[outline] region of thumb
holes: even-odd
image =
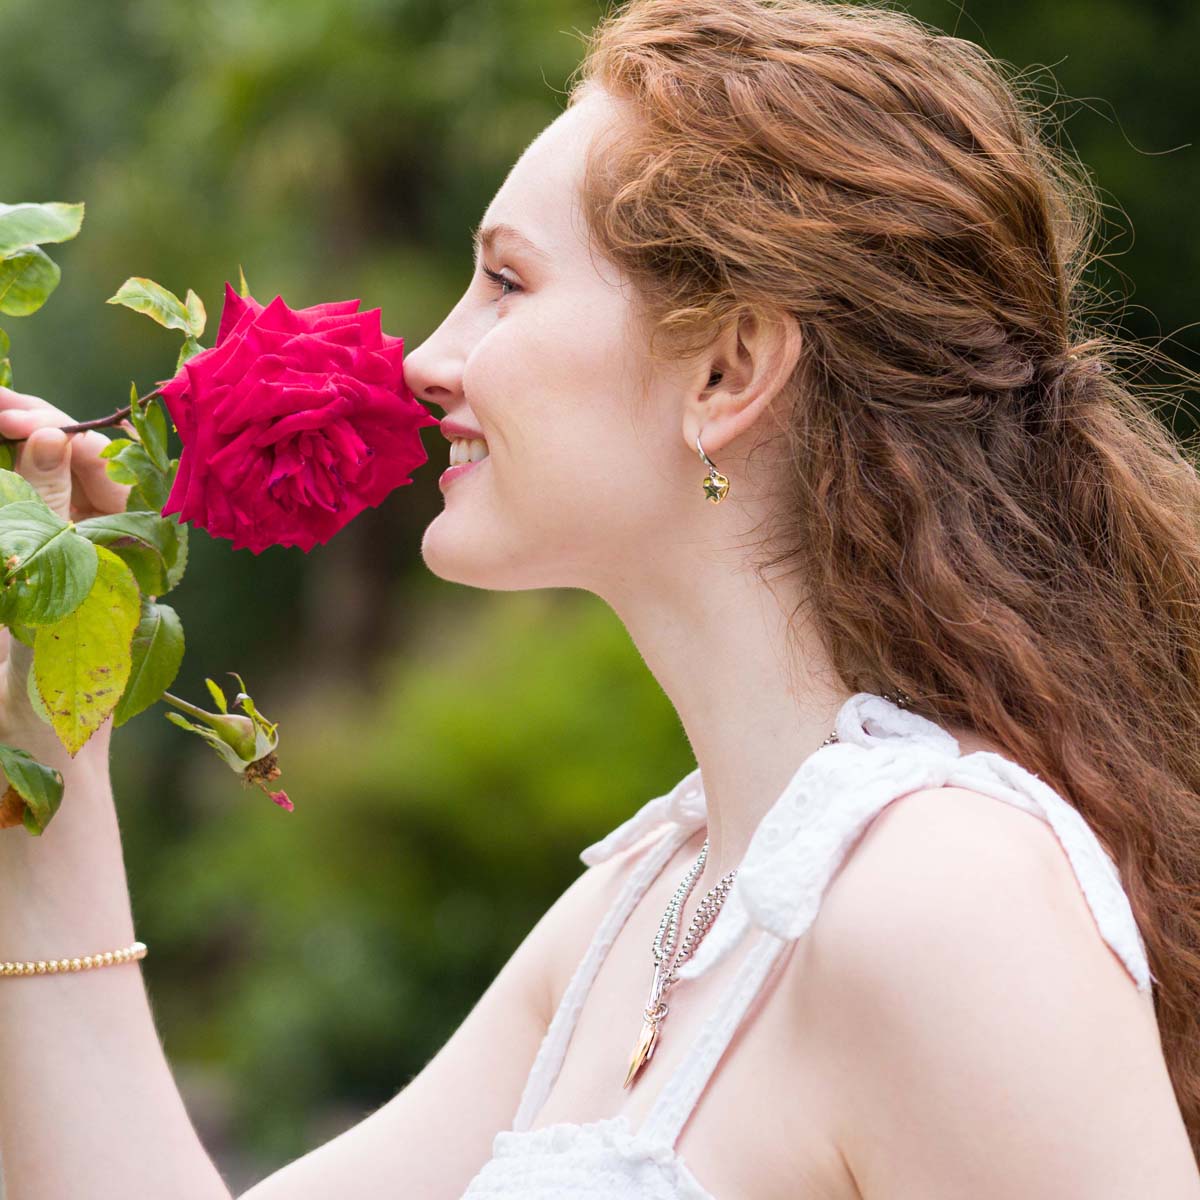
[[[50,426],[42,426],[34,430],[21,446],[15,465],[18,472],[37,489],[48,506],[62,519],[69,520],[72,489],[72,477],[70,463],[70,439],[57,428]]]

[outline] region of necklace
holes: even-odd
[[[677,948],[680,919],[683,907],[706,863],[709,845],[707,836],[697,859],[678,886],[666,908],[652,944],[653,976],[648,1000],[643,1012],[643,1024],[629,1064],[623,1087],[629,1088],[653,1054],[659,1040],[661,1023],[670,1009],[663,1001],[664,994],[677,982],[677,968],[690,958],[715,920],[736,875],[736,868],[725,875],[702,897],[682,942]],[[905,692],[884,693],[884,697],[901,707],[912,702]],[[839,740],[836,729],[821,744],[822,748]]]

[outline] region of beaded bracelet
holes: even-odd
[[[11,961],[0,962],[0,976],[47,974],[85,970],[143,959],[147,952],[147,945],[137,940],[128,947],[113,951],[79,958],[55,960],[15,962]]]

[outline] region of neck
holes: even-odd
[[[839,683],[815,637],[788,635],[795,598],[781,596],[750,571],[692,568],[655,581],[659,589],[609,600],[678,714],[703,776],[707,807],[709,852],[696,892],[701,895],[740,862],[759,823],[805,758],[817,750],[832,731],[837,711],[851,693]]]

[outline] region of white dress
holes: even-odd
[[[993,751],[960,754],[958,741],[938,724],[869,691],[850,697],[836,715],[838,740],[808,755],[756,829],[721,910],[694,955],[677,970],[680,980],[702,975],[747,936],[757,939],[638,1130],[623,1115],[582,1123],[565,1122],[530,1129],[554,1083],[591,984],[623,924],[662,868],[706,821],[704,790],[698,767],[580,855],[585,864],[594,865],[635,844],[661,825],[664,831],[642,851],[568,985],[536,1057],[511,1128],[495,1134],[492,1157],[470,1183],[462,1199],[557,1200],[717,1200],[697,1181],[674,1147],[682,1128],[777,957],[813,923],[829,880],[870,822],[893,800],[920,789],[954,785],[990,795],[1040,817],[1052,827],[1069,860],[1103,939],[1121,960],[1139,990],[1149,990],[1152,981],[1144,944],[1114,863],[1080,814],[1038,776]]]

